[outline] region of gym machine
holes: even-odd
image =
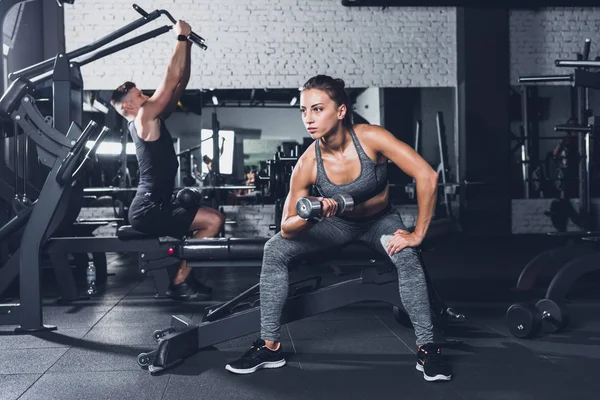
[[[19,250],[0,271],[0,285],[8,285],[18,273],[20,280],[20,303],[0,305],[0,324],[15,324],[20,326],[16,331],[23,332],[33,332],[57,329],[43,324],[40,287],[40,271],[41,247],[46,238],[59,228],[61,220],[70,212],[65,205],[70,197],[77,194],[77,178],[91,158],[109,130],[104,127],[97,136],[94,145],[85,153],[85,144],[98,127],[94,120],[90,122],[83,131],[73,122],[66,135],[49,126],[34,104],[35,102],[31,95],[33,87],[32,83],[22,78],[15,81],[0,100],[0,112],[11,117],[36,144],[40,162],[51,169],[38,199],[31,209],[23,209],[28,214],[19,215],[5,227],[4,235],[9,235],[26,223]],[[66,270],[55,266],[57,281],[72,280],[73,276],[68,268]]]
[[[595,252],[596,248],[591,242],[582,242],[581,237],[596,235],[590,230],[594,229],[594,216],[591,209],[589,182],[590,171],[589,152],[591,139],[596,135],[598,117],[590,116],[588,88],[600,88],[600,78],[597,73],[581,70],[575,70],[574,74],[559,76],[521,77],[518,82],[525,83],[548,82],[571,82],[579,91],[579,113],[577,126],[567,125],[559,125],[555,127],[555,131],[568,132],[577,132],[579,141],[580,158],[579,167],[580,180],[579,185],[579,213],[573,209],[568,199],[563,198],[553,201],[550,210],[547,214],[551,217],[558,232],[552,232],[548,235],[563,237],[570,239],[566,246],[546,250],[535,257],[526,265],[519,277],[515,289],[522,291],[532,290],[540,272],[552,270],[556,270],[567,262],[579,256]],[[583,231],[579,232],[566,232],[567,219],[573,220]],[[588,63],[592,61],[570,61],[556,60],[557,66],[573,65],[573,63]],[[590,41],[586,40],[583,58],[589,58]],[[594,75],[583,81],[579,81],[575,78],[580,74]]]
[[[514,336],[525,338],[535,338],[540,332],[553,333],[564,329],[568,323],[568,311],[565,305],[567,295],[573,283],[585,274],[600,269],[600,251],[596,244],[600,239],[600,232],[591,231],[595,228],[595,214],[591,208],[590,195],[590,143],[598,134],[599,117],[593,116],[589,107],[589,88],[600,89],[600,79],[597,74],[577,68],[573,74],[564,76],[519,78],[528,82],[551,81],[569,81],[578,89],[579,111],[577,126],[559,125],[555,127],[555,131],[568,132],[576,132],[578,136],[580,161],[579,166],[579,212],[572,209],[568,199],[555,200],[551,206],[550,215],[559,232],[551,232],[549,235],[571,239],[566,246],[547,250],[538,255],[525,266],[517,282],[517,290],[529,290],[533,288],[539,274],[543,271],[559,269],[552,279],[545,293],[545,298],[534,304],[514,304],[508,309],[506,317],[509,329]],[[600,67],[600,61],[589,61],[590,40],[586,39],[582,60],[555,60],[556,66],[563,67],[586,68]],[[567,219],[570,219],[583,230],[578,232],[566,232]]]
[[[166,292],[170,280],[165,268],[180,262],[166,253],[166,248],[180,241],[170,238],[165,239],[149,238],[142,240],[129,240],[129,227],[123,226],[117,237],[57,237],[53,235],[63,227],[72,223],[79,213],[84,188],[78,181],[85,164],[89,164],[102,140],[110,130],[104,128],[85,155],[85,145],[98,125],[92,120],[83,133],[74,122],[66,136],[47,124],[37,108],[31,94],[34,86],[23,78],[18,78],[0,100],[0,112],[11,116],[37,144],[41,162],[52,168],[39,197],[32,207],[25,209],[0,229],[0,242],[25,227],[20,248],[0,270],[0,293],[4,292],[13,280],[19,275],[21,304],[0,305],[0,324],[20,324],[19,331],[35,331],[44,330],[41,306],[39,276],[41,269],[41,255],[48,255],[59,285],[63,301],[72,301],[80,298],[68,261],[67,254],[93,253],[98,274],[101,268],[96,255],[103,255],[107,252],[138,252],[140,271],[154,276],[159,295]],[[19,308],[27,311],[18,312]]]
[[[574,192],[573,179],[571,175],[572,163],[569,154],[570,148],[562,148],[560,154],[554,156],[550,154],[540,157],[540,141],[562,141],[565,136],[540,136],[537,114],[541,112],[539,108],[541,99],[538,95],[538,89],[535,85],[539,83],[552,82],[547,79],[555,78],[557,82],[568,82],[560,77],[551,77],[521,77],[520,94],[522,122],[519,137],[510,131],[512,140],[517,142],[511,150],[511,154],[518,152],[518,162],[520,169],[520,176],[522,183],[522,192],[515,189],[516,194],[525,198],[546,198],[561,195],[570,195]],[[577,87],[571,87],[570,94],[571,109],[575,109],[571,115],[575,115],[577,107]],[[577,85],[583,84],[578,78]]]
[[[66,132],[73,121],[81,125],[83,113],[83,83],[80,68],[94,61],[158,36],[167,32],[172,29],[172,25],[166,25],[98,51],[96,50],[153,21],[164,15],[175,25],[176,21],[167,10],[156,10],[149,13],[134,3],[133,9],[142,16],[134,21],[90,44],[66,53],[60,53],[51,58],[18,71],[13,72],[8,75],[9,80],[13,81],[19,78],[27,78],[36,86],[51,79],[53,96],[53,127],[59,131]],[[202,37],[193,32],[189,39],[203,50],[207,48]],[[81,59],[77,58],[87,55],[89,56]]]
[[[573,74],[550,76],[528,76],[518,78],[522,85],[553,82],[569,82],[577,91],[577,125],[561,125],[555,126],[554,130],[558,132],[568,132],[577,133],[578,141],[579,161],[578,170],[579,180],[578,195],[580,203],[578,213],[571,209],[568,199],[563,192],[561,198],[554,201],[548,214],[552,219],[553,224],[559,232],[565,232],[567,223],[569,218],[583,230],[591,230],[595,228],[595,218],[591,215],[590,196],[590,159],[591,141],[594,136],[591,128],[596,124],[596,119],[592,114],[589,101],[589,89],[600,89],[600,78],[596,72],[591,72],[586,69],[588,64],[594,61],[588,61],[590,51],[591,41],[586,38],[583,54],[579,56],[582,60],[569,61],[565,60],[555,60],[556,65],[560,67],[576,66]],[[524,142],[529,142],[528,128],[529,124],[527,110],[524,109]],[[535,169],[531,160],[531,155],[529,159],[522,161],[529,164],[529,168],[524,169],[533,175]],[[526,146],[524,153],[528,154],[530,152]],[[527,184],[533,179],[526,179]],[[528,193],[528,185],[525,192]]]
[[[169,31],[173,26],[166,25],[99,51],[98,49],[116,40],[138,28],[165,15],[174,25],[176,21],[166,10],[158,10],[148,13],[134,3],[133,7],[142,17],[110,34],[90,44],[66,53],[59,53],[54,57],[9,74],[8,79],[13,82],[20,77],[28,79],[37,88],[51,79],[52,85],[52,116],[46,116],[47,121],[59,132],[67,132],[72,122],[81,125],[83,114],[83,82],[81,77],[80,68],[85,65],[112,54],[148,40]],[[10,196],[8,202],[13,205],[13,209],[17,208],[21,209],[25,206],[31,206],[26,197],[27,193],[36,199],[39,194],[39,189],[28,180],[27,171],[23,168],[23,176],[25,183],[20,194],[16,185],[13,189],[7,182],[0,178],[0,192],[3,197]],[[207,49],[202,38],[193,32],[189,39],[202,48]],[[3,177],[13,175],[1,164],[0,171],[8,172]],[[18,1],[1,2],[9,7]],[[15,124],[15,141],[17,141],[17,131],[19,125]],[[15,160],[23,160],[22,154],[18,157],[15,153]],[[27,156],[27,142],[23,152]],[[15,176],[19,175],[16,167]],[[2,15],[7,11],[2,9]],[[39,182],[40,187],[44,181]],[[16,194],[20,195],[15,199]]]

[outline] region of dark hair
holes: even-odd
[[[306,90],[315,89],[325,91],[329,96],[338,106],[345,105],[347,110],[344,118],[342,122],[345,126],[352,126],[352,111],[349,98],[345,90],[345,82],[339,78],[332,78],[331,76],[323,75],[316,75],[308,80],[302,87],[302,91]]]
[[[128,81],[121,85],[116,89],[112,92],[111,99],[111,104],[115,104],[121,102],[123,98],[127,96],[127,95],[131,89],[136,87],[135,83]]]

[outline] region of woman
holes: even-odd
[[[262,368],[277,368],[285,365],[280,342],[280,317],[288,292],[288,266],[293,259],[303,254],[331,249],[355,240],[360,240],[388,255],[397,268],[401,299],[414,327],[418,345],[417,368],[428,381],[451,380],[451,367],[443,362],[440,349],[433,344],[433,328],[425,276],[416,249],[425,237],[436,203],[438,177],[436,172],[410,147],[379,126],[363,124],[353,126],[349,102],[342,80],[321,75],[309,79],[302,89],[300,107],[303,123],[314,141],[297,162],[291,177],[290,188],[284,206],[280,233],[271,238],[265,246],[260,280],[261,336],[240,359],[227,365],[226,369],[234,373],[247,374]],[[399,215],[390,205],[387,178],[387,163],[389,159],[416,181],[419,211],[414,232],[408,232]],[[318,221],[303,219],[297,215],[295,205],[299,198],[310,195],[310,189],[314,185],[322,197],[322,219]],[[335,216],[338,204],[330,198],[337,193],[347,193],[356,201],[353,211],[341,216]]]

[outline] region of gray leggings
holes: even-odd
[[[351,221],[336,217],[325,218],[295,239],[284,239],[279,232],[265,244],[260,282],[261,336],[263,340],[280,341],[280,318],[288,293],[289,276],[288,267],[292,260],[304,254],[324,251],[357,240],[365,243],[383,254],[388,254],[385,250],[388,241],[397,229],[406,229],[398,212],[393,209],[375,219],[366,221]],[[434,342],[429,299],[425,276],[417,250],[413,248],[406,248],[390,257],[397,269],[400,297],[414,327],[418,345]]]

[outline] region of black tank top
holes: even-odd
[[[171,199],[175,183],[175,179],[179,165],[175,151],[172,138],[163,120],[159,120],[160,128],[160,135],[158,139],[154,141],[144,141],[138,136],[134,121],[128,122],[128,128],[136,149],[136,155],[139,166],[139,173],[140,177],[136,196],[143,196],[154,201],[167,201]]]
[[[349,131],[358,154],[361,166],[361,171],[359,176],[354,180],[346,184],[339,185],[333,184],[328,178],[323,163],[318,140],[315,143],[315,147],[317,166],[317,173],[315,186],[321,196],[330,198],[337,193],[349,194],[353,199],[355,204],[362,203],[380,193],[386,188],[388,183],[387,176],[387,161],[383,163],[377,163],[370,159],[363,149],[352,127],[350,127]]]

